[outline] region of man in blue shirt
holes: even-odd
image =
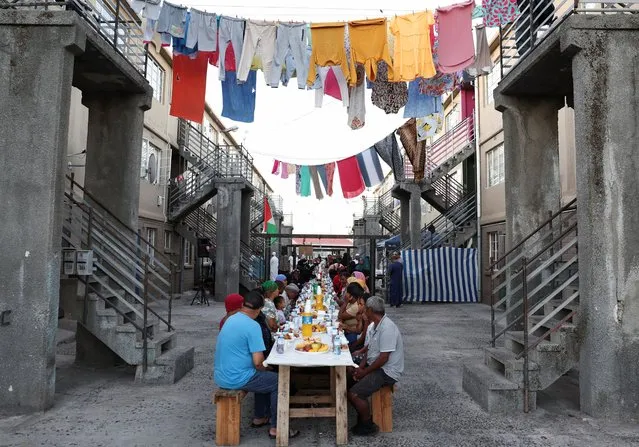
[[[268,370],[263,364],[265,348],[261,330],[259,324],[254,320],[259,314],[264,304],[264,298],[258,292],[251,292],[244,298],[244,304],[241,310],[227,319],[217,339],[214,361],[214,380],[219,387],[229,389],[239,389],[255,393],[255,412],[252,427],[260,427],[270,423],[269,437],[276,437],[277,416],[278,374]],[[298,436],[299,431],[291,432],[290,437]]]

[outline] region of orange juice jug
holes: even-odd
[[[312,312],[305,312],[303,313],[302,314],[302,336],[305,337],[311,337],[312,335],[313,323],[312,325],[313,320],[313,316]]]

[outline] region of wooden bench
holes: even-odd
[[[395,390],[395,385],[391,386],[385,386],[376,392],[371,397],[371,406],[373,422],[378,425],[380,431],[385,433],[392,432],[393,426],[393,417],[392,413],[393,403],[393,397],[392,395]]]
[[[247,393],[246,391],[238,390],[218,389],[213,395],[212,401],[216,406],[216,445],[221,446],[232,446],[241,444],[240,443],[241,403]]]

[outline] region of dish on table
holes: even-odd
[[[328,344],[322,343],[319,340],[305,340],[295,345],[295,351],[302,353],[312,353],[310,354],[317,353],[315,354],[322,353],[326,353],[330,351],[330,348]]]

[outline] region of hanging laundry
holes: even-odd
[[[321,190],[319,174],[318,175],[318,170],[316,166],[310,166],[310,171],[311,177],[313,184],[313,188],[315,192],[315,195],[318,200],[322,200],[323,198],[323,194]]]
[[[288,78],[292,77],[295,71],[297,78],[298,88],[305,89],[308,75],[309,59],[310,56],[307,51],[307,27],[306,23],[288,24],[280,23],[277,27],[276,48],[271,71],[267,78],[271,87],[278,88],[280,80],[284,75],[284,86],[288,82]]]
[[[236,80],[236,73],[230,71],[226,73],[225,79],[222,83],[222,91],[223,103],[222,116],[236,121],[249,123],[254,121],[254,116],[256,97],[256,71],[250,71],[245,83],[238,84]]]
[[[433,137],[437,134],[441,132],[443,129],[444,116],[442,112],[438,112],[427,116],[416,119],[417,142],[421,142],[424,141],[428,138]]]
[[[162,33],[169,34],[174,37],[179,38],[185,38],[185,28],[188,9],[183,7],[166,2],[164,2],[158,19],[157,32]]]
[[[189,25],[186,34],[186,47],[190,49],[195,48],[196,44],[199,51],[215,51],[217,48],[217,15],[214,13],[209,13],[201,11],[195,9],[191,9],[190,14],[191,15]]]
[[[388,114],[393,113],[398,113],[399,109],[405,106],[408,99],[406,83],[402,82],[388,82],[388,65],[384,62],[380,62],[378,66],[377,78],[373,85],[371,98],[373,104],[383,110]]]
[[[170,47],[172,42],[172,36],[168,33],[158,33],[160,34],[161,42],[161,46],[164,47]]]
[[[224,59],[224,67],[226,71],[236,71],[236,62],[234,50],[232,45],[228,45],[226,49]],[[218,66],[219,64],[220,45],[219,44],[219,32],[217,38],[217,49],[214,51],[209,53],[209,62],[211,65]]]
[[[369,188],[378,184],[381,183],[384,177],[382,167],[377,153],[374,148],[369,148],[356,156],[358,163],[365,185]]]
[[[218,57],[219,63],[219,79],[224,82],[226,72],[231,70],[225,66],[227,48],[232,47],[234,54],[237,67],[241,58],[244,39],[245,20],[233,18],[225,16],[221,16],[218,27],[218,43],[219,53]]]
[[[311,25],[311,33],[313,41],[312,52],[309,63],[310,67],[307,79],[307,84],[310,88],[316,82],[317,67],[332,66],[340,65],[344,76],[347,81],[356,75],[349,70],[349,63],[344,45],[344,38],[345,27],[344,23],[315,23]]]
[[[206,82],[208,62],[206,55],[198,55],[194,58],[177,53],[173,55],[173,77],[172,98],[170,110],[171,115],[189,120],[197,123],[201,123],[204,115]]]
[[[474,0],[469,0],[465,2],[437,9],[437,18],[439,49],[439,64],[441,72],[446,73],[454,73],[467,67],[473,63],[475,54],[474,51],[472,31],[472,21],[471,17],[475,2]]]
[[[395,17],[391,22],[390,31],[395,38],[394,59],[394,81],[411,81],[419,77],[427,78],[435,76],[436,72],[432,56],[432,48],[429,29],[434,23],[434,18],[431,11],[423,12]]]
[[[477,25],[475,29],[476,33],[476,55],[474,63],[465,70],[472,76],[488,75],[492,71],[493,65],[486,33],[486,27],[482,25]]]
[[[335,167],[335,163],[333,162],[328,164],[316,166],[319,175],[321,179],[324,186],[325,191],[328,196],[332,196],[333,192],[333,180]]]
[[[284,179],[288,179],[289,173],[288,168],[288,164],[284,162],[281,162],[281,178]]]
[[[398,181],[404,177],[404,161],[395,136],[393,132],[381,140],[376,143],[373,147],[381,158],[390,166],[393,172],[395,180]]]
[[[362,193],[365,189],[365,185],[362,177],[356,157],[353,156],[342,160],[337,161],[337,168],[339,172],[340,182],[344,198],[348,199],[356,197]]]
[[[471,18],[473,19],[477,19],[485,17],[485,10],[484,8],[479,6],[475,6],[472,13]]]
[[[433,58],[438,73],[433,77],[428,79],[422,78],[419,79],[420,89],[420,93],[432,96],[440,96],[453,89],[455,84],[455,74],[442,73],[439,68],[438,60],[439,58],[439,43],[435,38],[433,27],[430,28]]]
[[[301,168],[299,165],[295,165],[295,169],[296,189],[296,193],[297,195],[301,195]]]
[[[483,16],[483,22],[486,27],[499,27],[515,21],[520,13],[520,11],[517,0],[482,0],[482,8]],[[474,10],[472,18],[479,18],[475,16],[475,12]]]
[[[162,10],[162,0],[131,0],[131,8],[139,15],[144,18],[156,21],[158,20]]]
[[[146,44],[152,41],[155,33],[156,31],[157,24],[157,20],[149,19],[147,19],[145,25],[143,37],[143,43]]]
[[[348,124],[350,128],[354,130],[362,128],[365,124],[365,116],[366,112],[365,107],[365,92],[366,88],[365,83],[365,67],[359,63],[356,68],[356,81],[355,85],[349,88],[349,104],[347,112],[348,112]]]
[[[287,164],[287,168],[289,176],[290,175],[294,175],[296,172],[296,165],[292,164]]]
[[[437,96],[438,97],[422,94],[420,90],[419,80],[414,80],[409,83],[408,88],[408,101],[405,107],[403,118],[414,118],[423,117],[442,110],[442,104],[441,97]]]
[[[246,20],[244,41],[242,49],[242,53],[237,72],[237,76],[238,82],[245,82],[252,64],[254,58],[261,58],[261,65],[268,85],[268,75],[270,75],[272,65],[275,52],[275,44],[277,27],[274,22],[258,21]]]
[[[339,66],[334,66],[330,67],[317,67],[318,79],[317,88],[315,88],[315,107],[321,108],[323,104],[323,98],[325,94],[329,94],[328,91],[332,92],[331,96],[341,100],[344,107],[348,107],[350,101],[348,83],[342,71]]]
[[[376,80],[378,66],[378,62],[382,61],[386,62],[388,68],[388,79],[393,79],[392,63],[389,52],[387,34],[387,21],[384,17],[378,19],[374,19],[354,21],[349,22],[348,29],[350,40],[351,62],[353,65],[360,64],[364,64],[366,77],[372,81]],[[356,81],[354,75],[350,80],[350,84],[354,85]]]
[[[280,161],[276,160],[274,160],[274,162],[272,170],[272,174],[277,175],[279,174],[280,166]]]
[[[301,184],[300,191],[300,195],[303,197],[307,197],[311,195],[311,179],[310,170],[309,166],[300,166],[300,180]]]
[[[174,54],[195,55],[198,51],[197,45],[193,48],[188,48],[186,45],[186,35],[190,27],[191,14],[192,13],[188,12],[186,17],[185,26],[184,24],[185,36],[183,37],[178,37],[172,36],[172,42],[173,50]],[[198,55],[204,57],[202,53]]]
[[[424,177],[425,161],[426,157],[424,141],[417,141],[416,119],[412,118],[399,128],[400,139],[413,168],[414,176],[415,181],[420,182]]]

